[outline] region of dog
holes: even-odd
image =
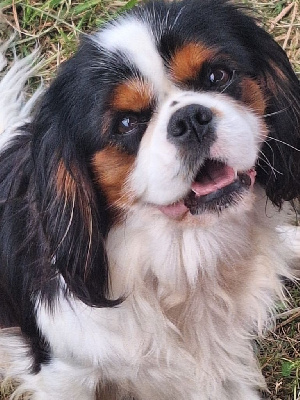
[[[35,400],[90,400],[94,398],[124,400],[259,400],[265,385],[255,354],[254,339],[270,327],[277,300],[285,297],[284,280],[293,278],[292,265],[297,256],[281,227],[287,224],[287,207],[300,193],[300,84],[283,50],[244,10],[226,0],[186,0],[171,2],[157,0],[145,3],[119,16],[94,33],[83,37],[75,55],[62,65],[50,87],[27,102],[22,97],[25,81],[34,73],[36,54],[15,61],[1,81],[0,228],[0,367],[2,379],[19,383],[12,399],[26,396]]]

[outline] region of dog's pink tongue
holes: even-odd
[[[170,218],[175,219],[179,219],[184,216],[184,214],[190,210],[185,206],[183,201],[181,201],[171,205],[163,206],[159,206],[158,209],[164,214]]]
[[[206,195],[231,184],[235,179],[235,174],[234,169],[226,165],[219,163],[211,163],[205,173],[204,173],[197,177],[195,182],[192,183],[191,189],[197,196],[201,196]]]

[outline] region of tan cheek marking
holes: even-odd
[[[212,58],[215,52],[211,49],[208,48],[203,45],[195,43],[191,43],[186,45],[177,51],[173,57],[171,61],[170,67],[172,76],[175,81],[183,82],[196,77],[199,73],[204,62]]]
[[[262,116],[265,112],[266,106],[266,101],[264,97],[263,93],[260,87],[256,82],[249,78],[243,80],[242,85],[242,101],[250,107],[257,113]]]
[[[126,154],[115,147],[108,147],[96,153],[93,158],[92,163],[97,182],[106,195],[109,205],[113,205],[118,208],[123,208],[131,204],[131,197],[129,192],[126,192],[125,185],[129,175],[132,170],[135,159],[135,156]]]
[[[128,110],[138,112],[142,110],[150,107],[153,97],[153,93],[150,86],[138,80],[133,80],[121,84],[115,88],[112,98],[111,103],[112,108],[119,110]]]

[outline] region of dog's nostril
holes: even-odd
[[[189,128],[187,123],[183,120],[178,120],[175,125],[173,131],[173,136],[175,137],[184,135],[188,130]]]
[[[212,121],[213,116],[212,112],[210,109],[203,107],[202,109],[195,114],[195,118],[197,122],[201,125],[205,125]]]

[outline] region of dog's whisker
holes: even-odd
[[[278,115],[286,112],[289,108],[287,107],[285,108],[271,113],[265,114],[264,113],[263,117],[268,117]]]
[[[283,173],[279,171],[271,164],[269,160],[264,153],[260,150],[260,154],[264,157],[263,158],[259,156],[259,159],[268,166],[269,166],[271,170],[275,177],[276,177],[276,173],[277,174],[283,175]]]
[[[290,148],[299,152],[300,152],[300,149],[295,147],[296,146],[291,145],[288,143],[279,139],[275,138],[271,136],[269,136],[266,138],[266,142],[267,144],[269,140],[274,140],[274,141],[284,145]]]

